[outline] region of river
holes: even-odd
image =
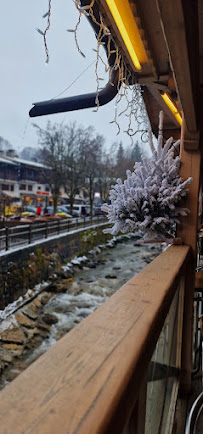
[[[158,244],[139,244],[135,236],[126,235],[115,238],[105,245],[94,248],[86,257],[74,259],[71,263],[64,265],[59,275],[55,275],[47,290],[38,295],[35,300],[25,307],[21,307],[17,313],[11,315],[10,321],[11,327],[16,328],[19,337],[19,328],[23,335],[22,342],[12,341],[9,348],[8,333],[0,350],[4,352],[4,357],[7,361],[3,367],[0,382],[0,389],[7,384],[42,354],[52,345],[65,334],[91,313],[126,282],[139,272],[161,252],[162,246]]]

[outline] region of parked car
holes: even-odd
[[[61,205],[57,208],[59,209],[59,208],[65,212],[69,214],[70,214],[70,205]]]
[[[73,205],[72,212],[73,217],[83,217],[87,215],[85,206],[83,205]]]
[[[25,206],[25,211],[27,212],[36,214],[36,212],[37,208],[34,206]]]
[[[55,214],[63,217],[69,218],[73,217],[66,211],[67,210],[62,207],[64,206],[58,206],[57,209],[57,213]],[[49,214],[53,215],[54,213],[54,207],[47,207],[47,210]]]
[[[103,212],[101,208],[101,205],[94,205],[94,214],[97,215],[103,215]]]

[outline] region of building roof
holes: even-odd
[[[12,165],[16,165],[16,163],[12,161],[8,160],[6,160],[8,159],[2,156],[0,158],[0,163],[2,163],[6,164],[4,163]]]
[[[29,166],[35,168],[39,168],[46,169],[44,168],[48,169],[48,167],[40,163],[32,161],[25,160],[17,157],[0,156],[0,163],[5,163],[13,165],[24,165]]]
[[[47,167],[42,164],[37,162],[25,160],[17,157],[5,157],[11,159],[11,161],[15,162],[19,164],[28,165],[34,167],[42,168],[46,168]]]

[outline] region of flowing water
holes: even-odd
[[[71,271],[72,277],[69,281],[64,293],[49,293],[49,299],[43,306],[43,315],[55,317],[55,324],[51,325],[48,335],[36,345],[25,347],[20,357],[15,358],[11,365],[6,369],[6,374],[2,374],[1,387],[9,382],[26,367],[35,360],[60,338],[91,313],[126,282],[139,272],[161,252],[161,245],[157,244],[149,244],[141,245],[137,242],[135,237],[123,236],[111,241],[105,246],[101,246],[94,249],[88,256],[78,260],[72,261],[72,266],[68,265],[63,268],[64,273]]]

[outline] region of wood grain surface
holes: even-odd
[[[171,246],[151,263],[140,273],[128,282],[105,303],[57,343],[27,369],[0,393],[0,434],[7,434],[84,433],[88,434],[103,433],[121,433],[134,406],[150,360],[181,275],[184,271],[185,265],[189,255],[189,246]]]

